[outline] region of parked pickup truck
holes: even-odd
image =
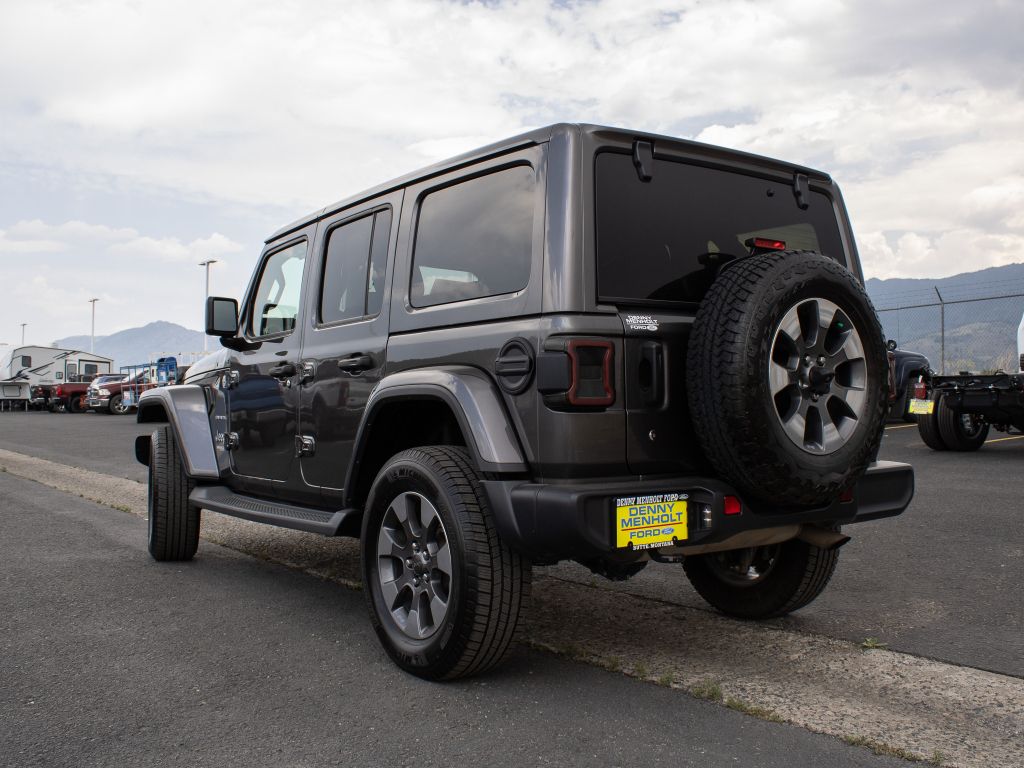
[[[62,411],[74,413],[80,413],[85,411],[85,399],[94,377],[82,377],[82,381],[69,381],[51,388],[48,405],[50,411]]]
[[[126,414],[131,410],[131,406],[124,404],[124,396],[125,390],[136,390],[140,393],[154,386],[151,371],[147,368],[141,368],[131,375],[122,374],[100,377],[89,387],[86,398],[86,407],[93,411],[121,415]]]

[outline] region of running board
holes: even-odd
[[[330,536],[359,534],[351,532],[359,518],[358,510],[348,509],[333,511],[291,505],[282,502],[256,498],[236,493],[224,486],[197,486],[188,497],[191,503],[202,508],[256,522]]]

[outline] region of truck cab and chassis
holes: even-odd
[[[191,368],[183,385],[150,390],[140,399],[138,419],[157,428],[136,443],[136,457],[150,468],[149,550],[159,560],[191,559],[197,548],[200,508],[320,534],[360,537],[369,616],[386,650],[401,667],[426,678],[447,679],[482,672],[505,657],[527,601],[531,566],[573,559],[612,579],[628,578],[651,562],[680,563],[699,594],[725,613],[750,619],[782,615],[809,603],[825,587],[846,537],[839,527],[902,513],[914,493],[910,466],[876,461],[887,405],[887,361],[880,325],[866,295],[854,240],[838,188],[826,174],[778,161],[667,137],[593,126],[555,125],[477,150],[324,208],[270,236],[242,302],[214,297],[207,302],[207,332],[221,337],[224,348]]]

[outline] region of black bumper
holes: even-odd
[[[688,536],[685,546],[715,544],[742,532],[805,524],[842,525],[899,515],[906,509],[914,494],[914,476],[912,466],[902,463],[884,461],[873,463],[854,489],[851,500],[811,509],[792,509],[749,504],[742,500],[740,514],[725,515],[726,496],[741,497],[732,487],[721,481],[699,477],[682,477],[640,482],[633,481],[556,485],[495,480],[483,482],[503,540],[511,547],[541,562],[566,559],[587,560],[617,552],[629,554],[627,549],[616,550],[613,508],[615,498],[627,496],[643,496],[683,492],[688,495]],[[710,524],[706,524],[706,508],[710,508]]]

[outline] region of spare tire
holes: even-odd
[[[831,259],[812,251],[784,251],[748,257],[728,265],[716,279],[699,308],[688,344],[687,382],[690,410],[700,443],[714,468],[744,496],[782,507],[812,506],[830,502],[859,479],[878,451],[887,407],[888,371],[885,342],[877,315],[860,282],[850,271]]]

